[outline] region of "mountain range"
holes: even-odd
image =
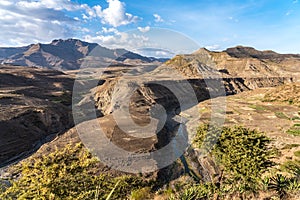
[[[69,39],[65,40],[57,39],[48,44],[37,43],[22,47],[6,47],[0,48],[0,63],[15,66],[25,66],[61,70],[78,70],[86,60],[97,59],[97,64],[101,63],[133,65],[150,63],[158,65],[170,59],[164,58],[156,58],[143,56],[125,49],[110,49],[102,46],[96,43],[90,43],[75,39]],[[210,51],[204,48],[197,51],[192,54],[186,55],[177,55],[169,61],[169,64],[181,62],[187,64],[191,61],[198,66],[197,60],[194,55],[204,53],[210,56],[215,63],[219,71],[234,76],[264,75],[271,76],[281,76],[287,73],[298,72],[300,58],[300,54],[280,54],[270,50],[264,51],[260,51],[251,47],[237,46],[225,50],[221,52]],[[190,69],[184,65],[180,65],[185,71]]]
[[[179,71],[188,78],[203,76],[211,74],[215,74],[216,71],[220,72],[220,76],[225,78],[232,77],[291,77],[300,76],[299,70],[300,66],[300,54],[282,54],[271,51],[260,51],[253,48],[252,47],[236,46],[220,52],[210,51],[204,48],[198,50],[191,54],[181,55],[177,55],[164,63],[171,68],[174,68]]]
[[[59,39],[58,40],[54,40],[49,44],[33,44],[23,47],[16,47],[0,48],[0,63],[18,66],[26,66],[44,68],[62,70],[74,70],[79,69],[83,62],[85,58],[90,57],[96,57],[102,61],[108,63],[113,63],[117,62],[125,64],[138,63],[145,63],[162,62],[167,60],[150,57],[146,57],[132,52],[125,49],[109,49],[95,43],[90,43],[86,42],[76,39],[69,39],[65,40]]]

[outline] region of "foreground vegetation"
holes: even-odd
[[[22,176],[11,184],[13,185],[0,195],[0,199],[51,199],[55,200],[60,199],[76,199],[80,200],[85,199],[104,199],[108,198],[113,199],[124,199],[130,195],[131,191],[150,185],[150,182],[145,181],[140,178],[133,176],[128,176],[114,177],[104,174],[97,174],[97,164],[99,161],[95,158],[84,148],[82,144],[77,144],[75,147],[69,146],[62,150],[55,152],[36,160],[32,161],[23,162],[20,170]]]
[[[271,148],[270,139],[260,132],[241,127],[226,127],[220,128],[204,125],[199,127],[193,144],[195,148],[200,148],[204,146],[213,148],[207,156],[211,158],[215,165],[221,172],[218,179],[213,178],[209,181],[195,180],[190,177],[189,181],[179,179],[173,183],[171,182],[163,187],[159,186],[154,180],[147,180],[141,176],[127,175],[117,177],[97,172],[97,166],[100,162],[95,158],[86,150],[82,144],[78,144],[75,146],[67,146],[62,150],[56,151],[46,156],[33,160],[26,161],[17,169],[20,173],[20,177],[16,180],[12,181],[12,186],[8,188],[0,194],[0,199],[96,199],[133,199],[137,200],[152,199],[156,196],[160,196],[163,199],[184,199],[194,200],[203,199],[223,199],[236,197],[240,199],[249,199],[258,198],[262,192],[273,198],[284,199],[291,197],[295,199],[300,196],[300,163],[299,152],[295,152],[295,157],[299,159],[289,161],[279,165],[271,161],[278,153],[278,150]],[[293,148],[298,146],[292,146],[288,148]]]
[[[262,192],[274,198],[283,199],[291,198],[298,199],[300,196],[300,160],[292,161],[280,165],[280,169],[276,171],[275,164],[271,160],[275,157],[278,152],[275,148],[270,148],[270,139],[266,137],[263,133],[238,126],[234,127],[228,127],[218,128],[205,125],[198,128],[196,137],[194,141],[194,145],[199,148],[206,146],[210,147],[210,144],[216,142],[208,156],[212,157],[221,169],[223,175],[216,181],[187,185],[184,190],[180,190],[170,199],[214,199],[217,197],[220,199],[228,198],[249,199],[257,199]],[[219,136],[218,140],[215,139]],[[287,175],[282,175],[284,173]]]
[[[290,84],[286,84],[273,89],[265,94],[264,101],[271,102],[286,102],[300,107],[300,84],[296,83],[292,83]]]

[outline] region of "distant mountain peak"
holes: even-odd
[[[204,47],[201,48],[191,54],[195,55],[200,54],[206,53],[211,51],[209,51],[209,50]]]
[[[56,45],[64,40],[60,39],[55,39],[49,44],[54,45]]]
[[[48,45],[59,46],[65,45],[74,46],[96,46],[99,45],[95,43],[91,43],[85,42],[83,41],[78,39],[74,39],[70,38],[71,39],[55,39]]]
[[[78,39],[69,38],[71,39],[54,39],[51,43],[47,44],[33,44],[26,47],[9,49],[10,48],[0,48],[0,61],[2,64],[19,65],[34,67],[51,68],[65,70],[79,69],[83,61],[83,58],[90,54],[93,50],[93,49],[97,48],[95,53],[99,55],[92,55],[98,57],[99,57],[108,62],[118,61],[121,64],[125,62],[127,65],[131,61],[135,64],[142,63],[146,63],[159,62],[162,60],[147,57],[131,52],[125,49],[110,49],[103,47],[96,43],[90,43],[82,41]]]
[[[282,55],[284,54],[279,54],[273,51],[268,50],[264,51],[261,51],[256,49],[252,47],[242,46],[238,46],[226,49],[224,52],[228,53],[230,56],[238,58],[250,58],[267,59],[271,59]]]

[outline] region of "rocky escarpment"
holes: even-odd
[[[249,47],[243,47],[239,46],[239,47],[230,48],[222,52],[211,52],[204,48],[197,51],[192,54],[186,55],[177,55],[166,63],[167,65],[180,71],[184,76],[189,77],[209,76],[209,75],[212,70],[219,71],[221,77],[299,77],[300,56],[297,54],[280,54],[270,51],[259,51]]]
[[[100,72],[101,77],[96,77],[97,83],[91,90],[93,95],[79,99],[77,103],[84,106],[90,101],[94,103],[91,108],[97,107],[99,114],[97,119],[87,117],[88,121],[80,124],[86,124],[84,131],[92,136],[97,133],[97,128],[92,127],[92,122],[99,124],[107,139],[106,144],[110,142],[124,150],[134,153],[152,153],[167,146],[172,141],[179,131],[185,128],[181,120],[182,114],[191,108],[196,108],[194,113],[198,113],[197,106],[199,102],[220,96],[231,95],[263,87],[273,87],[298,80],[296,68],[299,63],[296,57],[289,58],[285,57],[279,64],[267,57],[257,58],[246,56],[240,58],[225,52],[212,52],[202,49],[193,54],[187,55],[179,55],[162,65],[158,66],[149,65],[125,66],[114,65]],[[193,170],[200,172],[204,170],[206,175],[202,175],[203,180],[209,179],[219,171],[209,159],[194,161],[195,153],[191,153],[185,157],[194,166],[198,166]],[[186,164],[175,166],[171,165],[160,170],[157,173],[161,180],[174,178],[187,171]],[[157,126],[162,126],[158,131],[150,129],[134,129],[130,123],[131,119],[142,127],[146,127],[151,122],[151,118],[157,121]],[[22,90],[24,95],[35,94],[36,86],[29,90]],[[131,160],[121,163],[132,169],[135,163]],[[54,94],[60,94],[60,97],[67,96],[69,89],[64,92],[60,89],[61,94],[56,89]],[[42,118],[50,118],[54,114],[50,111],[39,120],[33,121],[46,121]],[[84,85],[89,78],[87,74],[87,77],[83,77],[80,84]],[[155,157],[153,161],[159,166],[161,161],[159,157]],[[162,117],[166,117],[166,123],[160,124]],[[129,110],[129,116],[122,113]],[[120,117],[119,121],[115,120],[116,115]],[[42,93],[46,98],[51,99],[46,94]],[[179,102],[185,102],[184,107]],[[96,139],[90,136],[91,141]],[[57,80],[54,85],[59,85]],[[33,114],[39,112],[33,110]],[[181,162],[186,163],[183,158]],[[140,137],[145,135],[150,137]],[[30,84],[31,79],[27,80]],[[58,108],[54,109],[60,112]]]
[[[4,166],[9,163],[13,162],[28,155],[38,149],[44,143],[54,138],[58,134],[62,134],[73,125],[70,108],[71,100],[71,91],[73,83],[72,78],[60,72],[56,71],[45,70],[21,67],[1,66],[0,69],[0,121],[0,167]]]
[[[187,92],[183,92],[179,95],[186,101],[192,96],[196,96],[197,102],[200,102],[212,98],[225,95],[232,95],[259,88],[270,87],[274,87],[290,83],[299,81],[299,78],[295,77],[248,77],[244,78],[238,77],[233,77],[229,78],[214,78],[210,79],[194,78],[183,80],[160,80],[153,82],[146,82],[141,84],[134,93],[131,99],[131,106],[140,112],[140,114],[150,110],[143,106],[150,106],[156,103],[162,105],[165,109],[174,111],[180,106],[175,93],[164,86],[173,85],[183,86],[187,84],[193,89],[192,93]],[[95,100],[96,106],[103,116],[113,112],[112,103],[112,98],[117,86],[118,79],[109,79],[95,89]],[[123,87],[131,87],[127,85]],[[139,119],[139,116],[135,117]]]
[[[94,89],[96,106],[104,116],[102,120],[112,120],[111,115],[123,108],[114,104],[125,100],[128,89],[136,84],[138,85],[130,99],[129,109],[132,118],[137,124],[146,125],[150,122],[150,117],[152,108],[159,104],[164,108],[167,113],[169,121],[165,125],[163,131],[158,133],[152,140],[137,140],[128,136],[125,132],[120,132],[111,130],[109,135],[115,143],[123,147],[127,145],[131,147],[131,150],[139,152],[140,142],[147,142],[146,148],[149,152],[157,150],[167,145],[174,137],[181,123],[175,120],[182,112],[191,107],[195,107],[199,102],[220,96],[232,95],[259,88],[280,86],[284,84],[299,81],[297,73],[292,73],[294,66],[290,65],[285,66],[281,66],[284,60],[280,64],[276,64],[274,60],[267,57],[259,58],[246,57],[240,58],[234,57],[225,52],[216,53],[202,49],[190,55],[179,55],[153,70],[149,73],[145,73],[139,76],[135,74],[127,77],[122,76],[114,76],[114,71],[109,72],[109,79],[102,78],[105,80]],[[204,172],[203,179],[211,179],[219,172],[216,166],[211,162],[209,157],[203,158],[203,160],[193,161],[195,154],[192,150],[186,157],[192,166],[200,166],[193,169],[199,173]],[[181,107],[180,100],[184,102],[189,102],[192,95],[196,97],[196,102],[192,102],[186,107]],[[169,168],[163,169],[160,174],[165,177],[172,177],[170,173],[172,166]],[[184,173],[186,169],[182,166],[179,171],[173,174]],[[192,94],[186,85],[191,86],[194,94]],[[117,141],[118,135],[122,135],[123,140]],[[255,63],[255,68],[246,68]],[[296,62],[298,58],[296,56],[291,58]],[[117,100],[113,100],[113,95],[117,95]],[[127,80],[121,84],[122,79]],[[118,125],[114,123],[115,130]],[[287,55],[283,59],[289,59]]]
[[[291,69],[300,64],[297,55],[284,55],[273,53],[271,54],[286,59],[293,58],[296,65],[288,65],[282,66],[272,60],[276,58],[269,59],[270,56],[252,56],[254,49],[244,48],[244,52],[248,52],[247,56],[240,56],[240,58],[235,57],[226,52],[211,52],[205,49],[201,49],[193,54],[187,55],[179,55],[168,61],[164,64],[158,67],[149,73],[144,73],[135,77],[134,81],[142,79],[139,84],[141,86],[135,92],[134,98],[131,99],[133,104],[136,108],[147,105],[148,106],[156,103],[161,104],[167,109],[176,109],[178,106],[178,102],[172,93],[173,91],[168,90],[160,85],[182,85],[187,83],[192,87],[198,102],[214,97],[213,94],[220,95],[231,95],[250,90],[263,87],[275,87],[287,83],[294,82],[299,80],[297,73],[292,73]],[[114,91],[118,88],[117,84],[122,78],[124,79],[123,75],[115,71],[114,68],[109,68],[107,78],[105,74],[101,79],[105,80],[100,85],[95,88],[95,100],[97,108],[105,115],[114,111],[111,104]],[[258,63],[255,70],[249,67],[249,63]],[[255,53],[265,55],[265,52],[260,52],[255,49]],[[184,91],[181,96],[189,96],[192,94],[184,94]],[[123,87],[130,87],[129,84]],[[234,50],[228,50],[229,53]],[[238,47],[240,50],[242,47]]]

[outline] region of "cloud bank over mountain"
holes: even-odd
[[[46,42],[50,41],[54,38],[65,38],[76,37],[80,32],[83,35],[92,31],[91,29],[84,27],[84,24],[96,19],[99,23],[99,28],[103,25],[108,25],[114,27],[135,23],[140,18],[138,17],[126,12],[124,3],[118,0],[107,0],[108,7],[103,9],[100,5],[90,6],[87,4],[81,4],[75,3],[69,0],[46,0],[34,1],[24,0],[20,1],[16,0],[1,0],[0,5],[0,22],[2,26],[1,29],[0,46],[15,46],[26,45],[29,43]],[[104,38],[102,42],[106,42]]]

